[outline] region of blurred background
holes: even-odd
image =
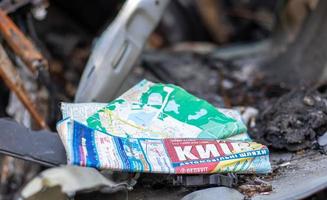
[[[219,107],[254,106],[261,111],[274,99],[278,98],[295,88],[301,86],[317,87],[322,92],[326,91],[326,78],[325,67],[327,63],[327,28],[326,19],[327,1],[309,0],[189,0],[172,0],[166,10],[158,26],[151,35],[139,60],[121,87],[121,93],[144,78],[157,82],[174,83]],[[51,82],[56,88],[54,93],[35,80],[16,62],[19,70],[22,74],[24,84],[51,129],[55,131],[55,124],[60,118],[60,101],[72,102],[82,73],[96,40],[115,17],[125,1],[119,0],[72,0],[68,1],[64,0],[1,0],[0,8],[10,10],[9,15],[22,31],[32,40],[48,61]],[[41,166],[3,156],[0,160],[0,199],[12,199],[16,192],[32,177],[43,169]],[[35,128],[35,124],[26,110],[12,94],[1,80],[0,95],[0,116],[13,118],[28,127]],[[15,61],[15,55],[6,47],[10,57]]]

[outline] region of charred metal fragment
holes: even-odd
[[[0,32],[2,36],[16,55],[18,55],[27,66],[31,72],[36,76],[39,69],[39,68],[43,67],[47,69],[48,68],[48,64],[46,60],[43,56],[37,49],[34,45],[20,30],[12,20],[8,17],[4,11],[0,9]]]
[[[35,77],[48,89],[50,98],[50,114],[48,122],[52,122],[56,112],[53,105],[57,103],[57,99],[55,95],[56,91],[57,91],[55,85],[52,84],[50,76],[48,69],[48,62],[42,54],[36,47],[31,40],[27,37],[25,35],[10,18],[6,15],[6,11],[0,8],[0,34],[8,44],[15,54],[20,58]],[[37,5],[41,4],[44,1],[40,1],[39,4],[36,2],[29,2]],[[46,126],[40,126],[43,128]]]
[[[17,96],[35,120],[39,127],[43,128],[47,128],[47,125],[45,121],[38,111],[36,107],[30,98],[26,91],[18,73],[13,64],[9,59],[9,58],[2,45],[0,45],[0,76],[4,81],[8,88],[10,88]]]

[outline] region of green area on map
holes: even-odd
[[[139,138],[209,138],[224,139],[228,137],[246,132],[246,126],[239,120],[228,113],[218,109],[206,101],[196,97],[179,87],[171,84],[157,84],[144,80],[110,103],[106,107],[98,111],[86,120],[88,126],[95,129],[117,136]]]

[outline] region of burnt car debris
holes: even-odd
[[[317,0],[240,1],[230,0],[177,1],[161,0],[91,1],[81,0],[0,0],[0,85],[0,200],[15,199],[176,199],[188,200],[213,199],[327,199],[327,109],[326,64],[327,32],[326,19],[327,1]]]

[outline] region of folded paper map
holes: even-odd
[[[238,112],[230,109],[222,109],[216,108],[206,101],[194,96],[177,86],[169,84],[157,84],[144,80],[113,101],[107,104],[99,103],[74,104],[68,103],[62,103],[63,120],[57,124],[57,129],[66,149],[68,162],[70,164],[122,171],[139,172],[170,173],[188,174],[201,173],[233,172],[248,173],[266,173],[270,171],[269,150],[263,145],[251,141],[248,135],[247,130]]]

